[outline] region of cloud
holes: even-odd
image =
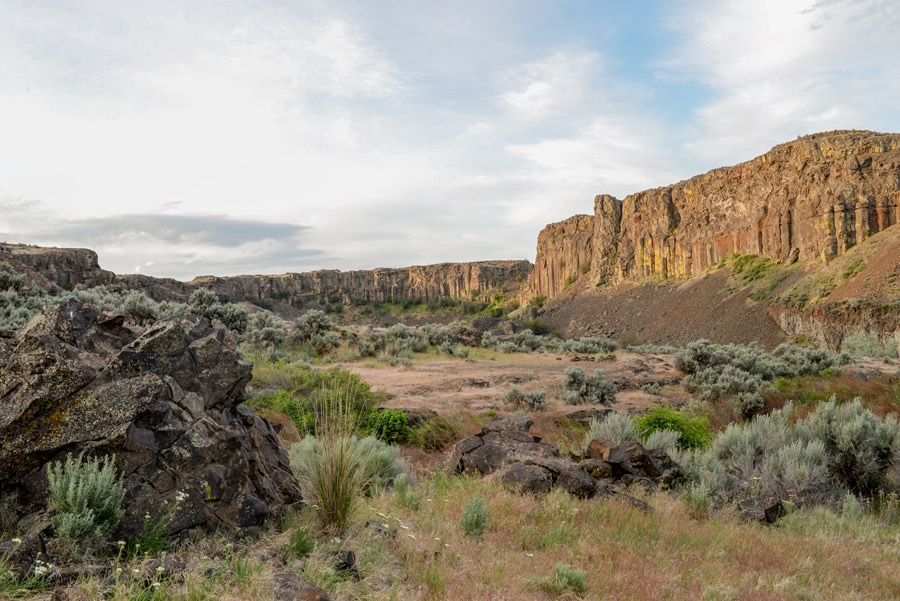
[[[523,117],[533,119],[541,118],[573,106],[579,105],[585,98],[593,72],[598,69],[599,58],[597,54],[592,52],[576,54],[557,52],[544,59],[522,65],[512,71],[509,76],[512,89],[500,95],[501,100],[517,114]]]
[[[803,134],[830,129],[868,128],[894,130],[899,112],[893,99],[900,93],[900,66],[894,58],[900,53],[900,38],[895,34],[900,23],[900,10],[895,3],[881,0],[860,1],[768,0],[750,3],[726,3],[704,0],[686,3],[671,17],[671,25],[683,38],[666,67],[713,90],[714,98],[696,108],[684,149],[700,157],[721,159],[719,165],[748,159],[748,146],[756,155],[779,143]]]
[[[11,242],[22,241],[20,232],[28,232],[26,242],[59,246],[88,247],[98,252],[103,267],[119,273],[137,272],[186,279],[202,274],[233,275],[244,273],[278,273],[307,270],[324,255],[322,250],[310,246],[308,239],[310,228],[302,225],[236,218],[222,215],[127,214],[68,220],[50,216],[41,203],[0,197],[0,238]]]

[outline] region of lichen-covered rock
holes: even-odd
[[[122,326],[123,321],[75,300],[39,315],[13,337],[0,340],[0,501],[11,507],[23,522],[46,506],[46,463],[64,459],[67,453],[113,454],[125,483],[125,516],[115,536],[127,539],[142,528],[146,513],[157,518],[170,511],[169,534],[193,528],[208,530],[224,526],[251,532],[289,503],[299,500],[299,490],[290,472],[288,459],[269,423],[240,404],[252,369],[236,350],[236,341],[225,328],[213,328],[205,318],[195,316],[161,321],[143,331]]]

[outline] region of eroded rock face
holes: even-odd
[[[290,473],[288,459],[270,425],[240,403],[252,369],[235,349],[237,343],[225,328],[213,328],[205,318],[195,316],[158,322],[144,331],[124,327],[120,318],[103,314],[93,307],[75,301],[47,310],[10,338],[0,338],[0,500],[24,519],[43,509],[46,503],[46,463],[64,459],[67,453],[113,454],[126,483],[125,516],[118,535],[126,539],[142,527],[144,514],[158,515],[165,502],[171,507],[181,498],[169,526],[170,534],[192,528],[212,529],[222,526],[252,530],[277,514],[285,504],[299,500],[299,490]]]
[[[876,233],[897,223],[900,200],[900,135],[858,131],[837,131],[806,136],[776,147],[756,159],[735,166],[717,169],[670,186],[644,191],[619,200],[605,194],[596,198],[591,241],[591,280],[616,282],[650,277],[672,278],[695,274],[734,253],[761,255],[780,262],[835,257]],[[540,237],[533,281],[548,281],[556,277],[552,265],[579,261],[584,253],[582,247],[563,257],[567,228],[554,229],[555,223]],[[554,287],[542,287],[540,293],[554,296]],[[581,224],[580,218],[564,221]]]
[[[548,225],[538,235],[537,253],[534,268],[522,293],[525,299],[543,295],[550,299],[561,292],[568,284],[590,269],[593,254],[594,218],[588,215],[577,215],[566,220]]]
[[[91,287],[113,283],[116,277],[114,273],[103,269],[99,266],[97,254],[93,251],[88,249],[54,248],[42,247],[20,244],[0,244],[0,261],[5,261],[24,271],[38,281],[39,285],[53,289],[46,282],[64,289],[70,289],[79,284]]]

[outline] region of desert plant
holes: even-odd
[[[877,333],[863,331],[846,337],[841,344],[841,351],[853,357],[890,358],[898,358],[898,342],[890,337],[883,344]]]
[[[679,432],[667,429],[661,429],[659,430],[654,430],[647,435],[642,437],[642,444],[647,449],[660,449],[667,452],[672,452],[678,447],[681,436]]]
[[[653,395],[657,396],[661,394],[662,390],[662,386],[657,382],[650,382],[642,385],[641,389],[646,392]]]
[[[580,594],[585,592],[586,571],[574,569],[570,566],[566,564],[555,564],[552,575],[537,582],[539,587],[549,593],[556,595],[562,595],[566,593],[571,593]]]
[[[47,470],[49,493],[49,506],[54,513],[52,521],[57,536],[79,550],[90,551],[90,545],[101,539],[115,527],[124,515],[122,507],[124,492],[122,477],[116,471],[112,458],[108,457],[84,459],[83,454],[75,458],[70,453],[64,462],[54,462],[48,465]]]
[[[401,444],[407,442],[411,433],[406,414],[402,410],[396,409],[385,409],[372,411],[363,429],[376,438],[388,444]]]
[[[478,538],[482,536],[487,527],[488,509],[487,504],[484,498],[478,495],[467,498],[463,507],[463,513],[461,521],[461,528],[466,535]]]
[[[314,550],[316,546],[316,540],[305,528],[296,528],[291,532],[290,537],[283,550],[285,556],[289,558],[292,557],[302,559],[310,555]]]
[[[503,403],[509,403],[521,408],[533,411],[538,411],[543,409],[547,406],[546,397],[546,391],[524,391],[513,385],[504,395],[501,399]]]
[[[701,415],[690,415],[682,412],[670,406],[659,404],[646,411],[643,415],[639,416],[635,421],[636,426],[642,436],[647,437],[653,432],[663,430],[670,430],[679,433],[678,446],[685,449],[702,448],[708,444],[710,439],[708,418]]]
[[[852,492],[865,495],[870,495],[885,487],[888,470],[894,465],[900,446],[900,426],[894,413],[882,420],[864,408],[859,398],[839,406],[834,396],[829,401],[823,402],[801,425],[803,434],[822,441],[827,455],[829,468],[832,474]]]
[[[689,515],[694,519],[704,519],[709,516],[712,506],[712,502],[709,495],[709,492],[705,485],[699,484],[695,484],[686,488],[683,493],[682,498],[687,508]]]
[[[616,385],[606,379],[603,371],[598,369],[588,378],[582,368],[572,366],[565,369],[564,384],[565,391],[564,398],[568,404],[600,404],[608,406],[614,403],[617,390]]]
[[[460,435],[460,429],[458,425],[452,422],[445,417],[439,415],[428,419],[424,424],[413,429],[410,438],[412,444],[428,452],[440,451],[457,440]]]
[[[610,412],[602,421],[592,418],[590,422],[589,430],[585,436],[584,446],[586,447],[592,440],[597,439],[605,440],[613,444],[620,444],[627,441],[637,441],[639,438],[639,433],[633,418],[628,415],[615,412]]]

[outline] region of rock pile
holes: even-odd
[[[128,539],[142,528],[145,515],[159,516],[164,507],[170,512],[169,535],[196,529],[211,530],[224,526],[250,535],[285,505],[300,500],[299,489],[290,472],[288,458],[270,424],[241,403],[252,369],[235,349],[236,341],[226,329],[212,326],[205,318],[195,316],[161,321],[144,330],[126,326],[122,318],[74,301],[47,310],[19,331],[0,340],[0,516],[24,533],[45,509],[47,500],[46,463],[65,459],[67,454],[114,455],[118,471],[124,476],[126,513],[114,537]]]
[[[450,465],[456,472],[483,475],[496,473],[503,485],[528,493],[541,493],[560,488],[573,495],[584,498],[599,496],[621,495],[616,486],[641,483],[651,487],[669,486],[684,472],[663,450],[647,450],[640,443],[632,442],[614,445],[599,439],[591,442],[583,456],[561,456],[558,447],[541,441],[540,437],[530,434],[532,420],[525,415],[513,414],[482,427],[482,431],[457,443]],[[633,504],[637,499],[627,498]]]

